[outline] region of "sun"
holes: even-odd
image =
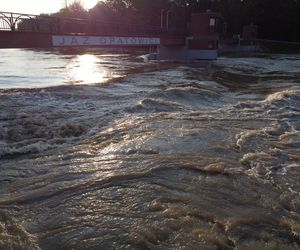
[[[86,9],[91,9],[92,8],[96,5],[99,0],[83,0],[81,1]]]

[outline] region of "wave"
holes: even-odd
[[[267,97],[262,103],[265,104],[276,104],[280,102],[288,104],[290,107],[294,107],[293,106],[300,110],[300,90],[286,90],[284,91],[276,92],[269,95]]]
[[[31,235],[19,224],[12,218],[8,214],[8,212],[5,212],[0,209],[0,249],[23,249],[40,250],[40,248],[37,243],[37,239],[32,235]]]
[[[148,112],[168,112],[181,111],[185,109],[184,106],[181,105],[176,102],[160,99],[147,98],[143,100],[138,104],[132,107],[127,108],[127,112],[133,113]]]

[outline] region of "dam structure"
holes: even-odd
[[[118,23],[108,23],[97,21],[92,21],[87,19],[65,18],[46,16],[40,16],[20,13],[0,12],[0,48],[53,48],[76,47],[149,47],[151,52],[156,51],[157,59],[168,60],[192,60],[196,59],[212,60],[218,57],[219,25],[221,17],[218,13],[207,12],[203,13],[196,13],[192,14],[190,23],[184,24],[184,29],[169,28],[169,15],[162,15],[161,26],[138,25]]]

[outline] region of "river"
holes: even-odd
[[[258,54],[254,56],[224,56],[215,61],[186,63],[144,61],[140,52],[118,51],[1,50],[0,69],[0,249],[245,249],[300,249],[300,55],[278,55]]]

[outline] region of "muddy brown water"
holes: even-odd
[[[0,62],[0,180],[0,249],[212,249],[300,249],[300,55],[258,55],[250,57],[220,57],[217,61],[193,63],[145,62],[135,53],[114,53],[94,51],[71,53],[55,51],[3,50]]]

